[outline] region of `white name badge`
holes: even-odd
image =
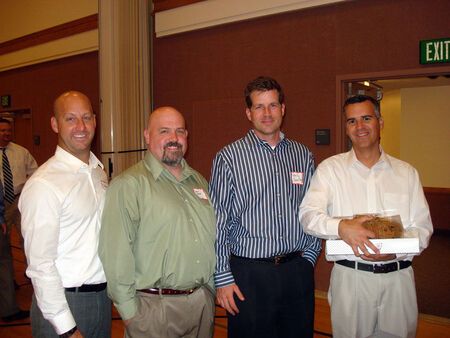
[[[291,180],[293,184],[302,185],[304,184],[304,173],[302,172],[291,172]]]
[[[208,200],[208,197],[204,190],[200,188],[193,188],[194,193],[201,199],[206,200]]]

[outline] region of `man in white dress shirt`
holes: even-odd
[[[51,119],[51,127],[58,135],[58,145],[54,156],[44,163],[26,183],[19,202],[19,207],[22,214],[22,230],[25,241],[25,249],[28,262],[27,274],[32,280],[34,292],[31,310],[32,337],[110,337],[111,313],[111,304],[106,293],[106,280],[102,265],[97,253],[99,235],[107,178],[101,163],[89,149],[95,132],[96,122],[89,99],[82,92],[70,91],[59,96],[54,103],[54,115]]]
[[[385,153],[379,145],[380,131],[383,127],[384,122],[379,110],[379,103],[371,97],[361,95],[352,97],[345,102],[344,111],[346,122],[346,133],[352,142],[352,148],[349,152],[332,156],[321,163],[316,170],[309,189],[301,205],[300,212],[300,221],[306,233],[326,239],[342,239],[353,248],[354,255],[342,256],[327,256],[327,259],[335,261],[331,276],[328,298],[330,303],[333,337],[366,337],[379,333],[403,337],[415,337],[418,313],[413,270],[411,266],[412,255],[394,254],[380,254],[378,249],[369,241],[375,234],[361,226],[370,216],[347,219],[343,218],[359,214],[372,214],[381,213],[400,216],[404,229],[408,236],[419,237],[420,251],[426,248],[433,230],[429,210],[417,172],[412,166]],[[371,248],[376,254],[370,254],[366,247]]]

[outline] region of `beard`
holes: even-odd
[[[180,164],[183,157],[182,145],[176,142],[168,142],[164,147],[163,155],[162,158],[162,162],[167,165],[170,166],[175,167],[179,165]],[[177,151],[173,152],[174,151],[168,152],[165,150],[169,147],[177,147],[178,149]]]

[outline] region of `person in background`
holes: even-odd
[[[29,317],[29,311],[25,311],[20,309],[17,303],[14,286],[12,260],[9,239],[7,235],[7,225],[4,217],[5,209],[3,198],[3,189],[1,184],[0,186],[0,312],[3,322],[9,322],[24,319]]]
[[[21,231],[21,217],[17,204],[23,187],[28,178],[34,173],[38,166],[35,160],[28,150],[21,146],[12,142],[12,126],[10,121],[0,117],[0,148],[2,152],[1,157],[1,167],[0,174],[3,187],[3,198],[5,206],[5,218],[7,226],[7,237],[10,242],[11,227],[14,226],[18,234],[21,250],[24,251],[23,237]],[[20,287],[16,283],[16,288]],[[11,259],[12,261],[12,254],[10,254]]]

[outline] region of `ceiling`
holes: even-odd
[[[450,74],[445,76],[439,76],[433,79],[426,77],[415,77],[409,78],[395,79],[377,80],[372,82],[379,86],[383,87],[383,92],[386,92],[392,90],[403,88],[425,87],[432,86],[450,86]]]

